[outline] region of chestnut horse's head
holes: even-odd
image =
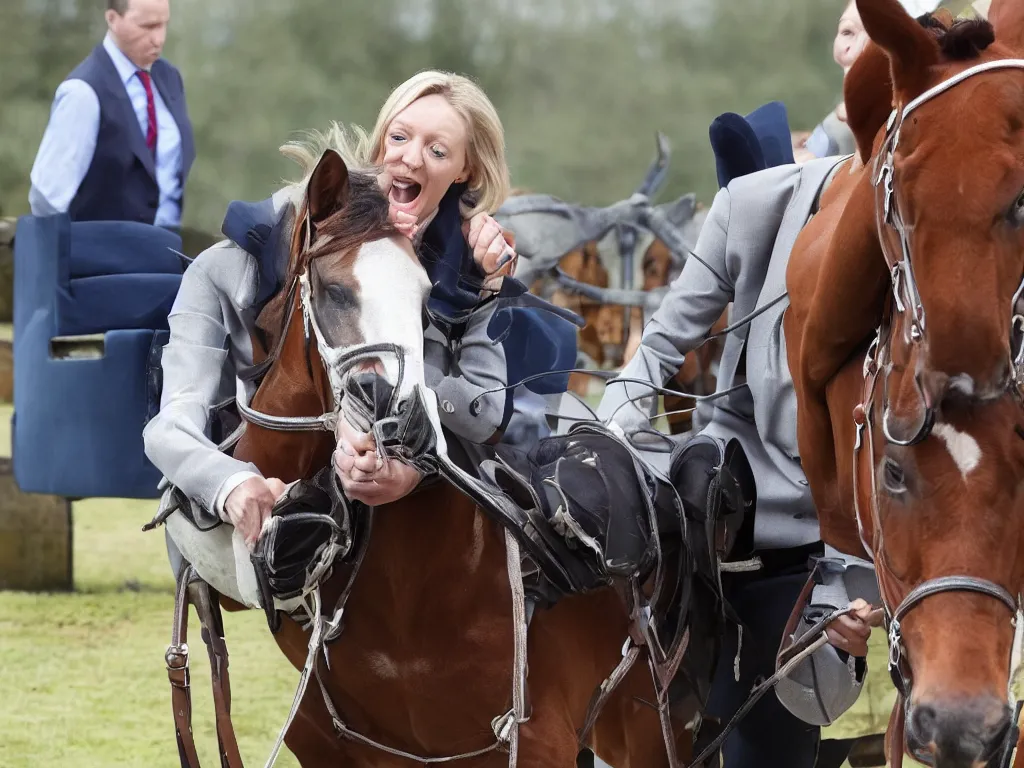
[[[957,768],[996,765],[1011,725],[1008,691],[1018,594],[1024,581],[1024,409],[1014,393],[984,403],[951,390],[940,404],[930,436],[910,446],[889,442],[882,424],[885,403],[918,396],[913,374],[921,347],[906,343],[900,327],[878,346],[882,350],[869,367],[867,407],[857,412],[858,437],[854,463],[858,522],[865,548],[873,554],[879,586],[887,609],[891,673],[905,705],[905,746],[924,765]]]
[[[305,183],[291,187],[295,225],[284,287],[266,306],[256,324],[268,331],[269,369],[244,418],[259,427],[286,432],[335,429],[341,411],[356,428],[377,430],[380,419],[415,410],[423,428],[436,423],[436,404],[426,386],[423,356],[423,311],[432,284],[407,238],[399,235],[388,220],[389,204],[373,175],[350,171],[339,153],[329,148],[317,159]],[[312,457],[293,455],[280,460],[300,468],[287,473],[289,477],[309,473]]]
[[[1017,59],[1024,51],[1010,29],[1005,36],[984,20],[953,21],[938,16],[920,22],[910,17],[897,0],[856,0],[869,37],[888,59],[894,110],[874,144],[874,176],[877,224],[883,251],[891,272],[896,308],[907,316],[907,337],[922,347],[915,378],[926,410],[934,410],[950,388],[977,399],[998,399],[1014,381],[1012,327],[1024,269],[1024,60]],[[853,96],[872,57],[868,57],[846,88]],[[861,117],[851,113],[851,127]]]

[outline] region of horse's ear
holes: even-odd
[[[873,42],[869,41],[848,72],[844,81],[844,101],[846,108],[848,125],[854,135],[861,160],[866,164],[871,156],[876,135],[885,124],[892,109],[893,97],[889,59],[881,48]]]
[[[994,29],[996,41],[1018,52],[1024,52],[1024,0],[992,0],[987,16],[988,20]]]
[[[311,176],[307,188],[307,201],[309,216],[314,223],[323,221],[347,204],[349,193],[349,178],[347,166],[341,157],[336,151],[328,149],[323,154]]]
[[[889,59],[893,86],[897,95],[909,100],[923,92],[927,86],[928,69],[940,61],[940,50],[935,37],[907,12],[897,0],[855,0],[867,35],[885,52]]]

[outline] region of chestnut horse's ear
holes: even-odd
[[[310,220],[314,223],[321,222],[346,205],[349,194],[349,178],[347,166],[341,157],[336,151],[328,149],[323,154],[312,174],[307,186],[307,203]]]
[[[861,161],[866,164],[872,155],[874,140],[879,131],[884,126],[893,107],[893,97],[889,59],[881,48],[869,40],[865,47],[852,66],[844,79],[844,102],[846,106],[848,125],[854,135]]]
[[[994,30],[996,41],[1018,53],[1024,53],[1024,0],[992,0],[987,16]]]
[[[927,85],[929,67],[940,62],[940,50],[935,37],[912,17],[897,0],[855,0],[867,35],[888,55],[895,94],[907,102],[924,91]]]

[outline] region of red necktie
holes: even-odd
[[[154,96],[152,86],[150,73],[140,69],[137,73],[139,78],[144,86],[147,97],[147,108],[148,128],[146,134],[146,144],[150,151],[155,155],[157,139],[157,123]]]

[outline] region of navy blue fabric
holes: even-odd
[[[129,98],[115,65],[101,43],[67,77],[85,82],[93,88],[100,103],[100,126],[92,162],[67,212],[73,221],[132,221],[150,224],[154,222],[159,203],[159,193],[153,156],[147,147]],[[195,154],[193,134],[185,103],[184,88],[179,71],[164,59],[158,59],[151,68],[151,77],[180,131],[182,152],[181,186],[183,191]]]
[[[421,260],[433,285],[428,305],[433,311],[450,318],[470,310],[481,302],[480,290],[484,277],[473,257],[461,229],[463,220],[459,208],[459,201],[466,188],[466,184],[455,184],[450,188],[440,203],[438,212],[424,234],[420,250]],[[505,306],[495,312],[487,330],[491,339],[503,345],[507,363],[508,384],[517,385],[530,376],[575,367],[577,355],[577,331],[574,325],[561,317],[536,307]],[[568,387],[568,373],[537,378],[524,385],[538,394],[564,393]],[[528,290],[520,281],[506,278],[497,300],[507,304]],[[505,425],[512,414],[511,401],[507,401]]]
[[[446,317],[453,317],[474,307],[481,301],[480,292],[485,277],[474,259],[462,232],[462,219],[459,202],[468,184],[452,184],[443,198],[435,216],[424,233],[419,250],[420,259],[433,286],[428,304],[430,309]]]
[[[142,438],[143,425],[159,404],[159,380],[153,366],[167,337],[167,314],[181,278],[181,262],[167,248],[181,250],[180,238],[162,228],[130,222],[73,222],[66,214],[43,217],[24,216],[18,221],[15,238],[14,335],[15,416],[12,425],[14,479],[23,491],[74,497],[156,498],[160,472],[146,459]],[[100,359],[57,359],[51,356],[51,339],[56,336],[92,333],[103,333],[104,354]]]
[[[724,113],[714,120],[709,129],[709,136],[715,157],[717,177],[720,187],[726,187],[732,179],[772,167],[794,162],[791,137],[786,110],[782,102],[774,101],[760,107],[744,117],[732,112]]]
[[[133,222],[72,222],[68,248],[57,253],[56,330],[57,335],[78,335],[98,333],[114,329],[167,329],[167,318],[179,287],[183,266],[175,252],[181,249],[180,237],[167,230]]]
[[[222,233],[230,240],[256,258],[258,265],[258,284],[253,306],[260,308],[280,290],[285,264],[279,262],[280,252],[287,216],[276,217],[272,199],[268,199],[254,203],[233,200],[229,205],[222,226]]]
[[[548,372],[565,371],[575,367],[577,358],[577,330],[575,325],[555,314],[537,308],[512,306],[499,308],[491,318],[487,331],[492,340],[501,340],[506,356],[508,384],[517,386],[529,377]],[[556,394],[566,392],[569,382],[569,373],[560,373],[542,377],[526,383],[525,387],[539,394]],[[526,286],[516,280],[505,278],[497,300],[501,303],[527,292]]]

